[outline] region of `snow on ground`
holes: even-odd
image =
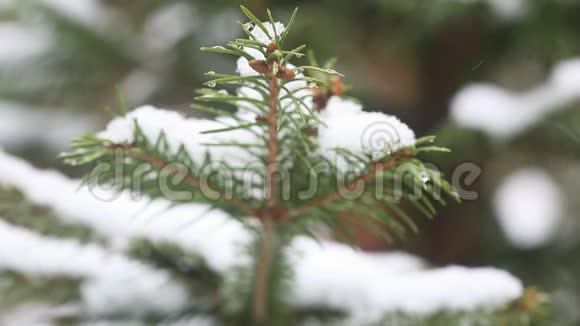
[[[558,228],[563,212],[563,195],[561,190],[554,180],[541,169],[533,168],[525,168],[516,171],[504,179],[496,191],[494,198],[494,206],[497,219],[507,238],[515,247],[523,249],[534,249],[547,244],[554,236]]]
[[[428,270],[421,259],[402,253],[371,254],[357,251],[345,245],[326,241],[320,243],[299,236],[292,244],[289,251],[296,275],[295,289],[292,298],[299,305],[321,304],[347,309],[358,320],[371,319],[385,313],[402,311],[411,314],[428,314],[440,311],[466,311],[483,308],[492,309],[501,307],[522,294],[521,282],[506,272],[491,268],[467,268],[453,266]],[[97,231],[116,240],[139,235],[159,240],[169,240],[201,254],[215,270],[222,271],[239,264],[247,263],[246,258],[240,256],[239,248],[250,239],[248,230],[219,210],[208,211],[206,206],[191,204],[169,209],[168,202],[158,201],[151,203],[133,200],[125,193],[113,201],[103,201],[94,197],[85,189],[78,190],[79,181],[70,180],[55,172],[37,170],[25,162],[0,152],[0,185],[17,187],[33,202],[51,207],[66,221],[73,221],[93,227]],[[48,271],[69,270],[76,273],[89,274],[92,264],[102,258],[100,267],[121,274],[127,274],[122,269],[137,270],[141,269],[117,256],[111,257],[92,247],[80,247],[74,243],[49,241],[45,243],[26,231],[16,230],[3,226],[6,236],[14,238],[11,243],[25,242],[31,248],[38,246],[47,252],[28,250],[13,250],[7,245],[7,262],[26,270],[39,266]],[[80,257],[75,261],[86,260],[85,267],[72,262],[78,249]],[[93,304],[100,306],[99,298],[91,296]],[[13,257],[13,252],[19,252],[18,257]],[[32,253],[23,257],[22,252]],[[154,284],[160,284],[160,276]],[[152,288],[147,285],[143,292]],[[41,261],[48,257],[50,261]]]
[[[580,77],[580,58],[574,58],[560,63],[554,69],[549,79],[543,84],[523,93],[517,93],[494,85],[481,83],[468,85],[455,96],[451,105],[451,116],[453,120],[463,127],[481,130],[491,137],[498,139],[507,139],[518,135],[541,121],[547,115],[560,109],[580,98],[580,88],[578,84]]]
[[[71,142],[81,134],[94,130],[97,127],[92,123],[95,119],[89,116],[73,112],[53,109],[54,108],[36,108],[23,104],[12,102],[0,101],[0,145],[8,148],[25,146],[26,145],[39,145],[47,147],[56,152],[62,151],[66,150]]]

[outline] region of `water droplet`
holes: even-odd
[[[211,88],[212,88],[216,87],[216,83],[214,82],[213,82],[206,83],[207,86]]]
[[[210,71],[205,74],[211,76],[213,75],[215,75],[217,74],[213,71]]]
[[[425,172],[421,172],[420,174],[421,180],[422,178],[423,183],[426,183],[430,181],[430,179],[429,175]]]

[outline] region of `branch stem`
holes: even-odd
[[[371,182],[378,175],[389,169],[398,167],[400,164],[398,160],[399,157],[404,157],[408,155],[408,153],[403,152],[399,152],[394,154],[387,160],[383,162],[374,162],[370,170],[367,172],[355,178],[343,187],[332,193],[317,198],[308,203],[290,210],[284,218],[287,219],[298,216],[311,209],[339,200],[344,192],[354,188],[361,182],[365,184]]]
[[[257,266],[254,292],[253,311],[253,321],[256,326],[268,324],[267,300],[268,286],[270,279],[274,247],[275,223],[278,215],[278,159],[279,151],[278,128],[278,99],[280,91],[279,79],[274,75],[272,66],[270,63],[269,71],[266,75],[269,90],[268,107],[268,139],[267,143],[268,151],[267,159],[266,192],[266,206],[263,214],[260,216],[262,224],[262,236],[260,240],[260,251]]]
[[[164,170],[169,173],[183,178],[188,184],[197,189],[203,190],[206,185],[203,185],[201,181],[192,175],[174,167],[170,163],[160,159],[155,156],[136,149],[133,146],[125,144],[112,144],[107,146],[112,149],[121,149],[126,154],[133,158],[144,162],[159,170]],[[220,198],[227,200],[231,205],[236,207],[249,216],[256,216],[257,209],[248,205],[242,200],[236,197],[228,196],[224,190],[220,189],[208,189],[219,194]]]

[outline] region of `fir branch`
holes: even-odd
[[[202,189],[203,187],[202,183],[197,178],[190,174],[171,167],[170,163],[160,159],[153,155],[148,154],[130,145],[124,144],[110,144],[105,146],[110,149],[120,149],[128,155],[136,159],[147,163],[153,167],[160,170],[163,169],[167,169],[171,174],[182,177],[193,187],[197,189]],[[249,216],[255,216],[257,209],[247,204],[240,198],[230,196],[226,196],[226,192],[222,189],[210,189],[213,191],[218,192],[221,198],[223,198],[233,206],[237,208]]]
[[[302,215],[308,210],[334,202],[340,199],[342,195],[340,194],[353,188],[361,182],[366,184],[375,179],[379,172],[383,173],[383,171],[398,167],[401,164],[398,158],[407,157],[410,153],[407,151],[402,151],[392,154],[386,161],[378,162],[373,162],[371,168],[365,173],[358,176],[337,191],[314,199],[311,202],[295,208],[290,209],[284,219],[290,219]]]

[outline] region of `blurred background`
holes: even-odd
[[[321,61],[338,57],[336,69],[344,73],[349,95],[360,99],[367,110],[381,111],[398,116],[420,136],[436,134],[441,144],[452,149],[452,154],[427,158],[475,195],[460,205],[452,204],[440,211],[435,222],[425,221],[420,234],[403,243],[389,244],[358,231],[359,242],[367,250],[403,249],[420,255],[437,264],[492,265],[509,270],[528,284],[550,294],[554,314],[563,326],[580,323],[580,203],[577,199],[580,181],[580,0],[367,0],[251,1],[151,0],[0,0],[0,147],[41,167],[55,168],[77,177],[83,171],[66,169],[56,158],[73,138],[84,132],[101,130],[119,106],[117,92],[122,93],[129,107],[151,104],[188,113],[195,91],[204,80],[204,71],[233,72],[235,64],[230,58],[200,53],[200,46],[220,44],[241,35],[236,20],[245,21],[238,7],[241,2],[258,14],[271,7],[275,16],[285,20],[297,5],[301,12],[290,44],[307,44]],[[467,167],[478,174],[459,173]]]

